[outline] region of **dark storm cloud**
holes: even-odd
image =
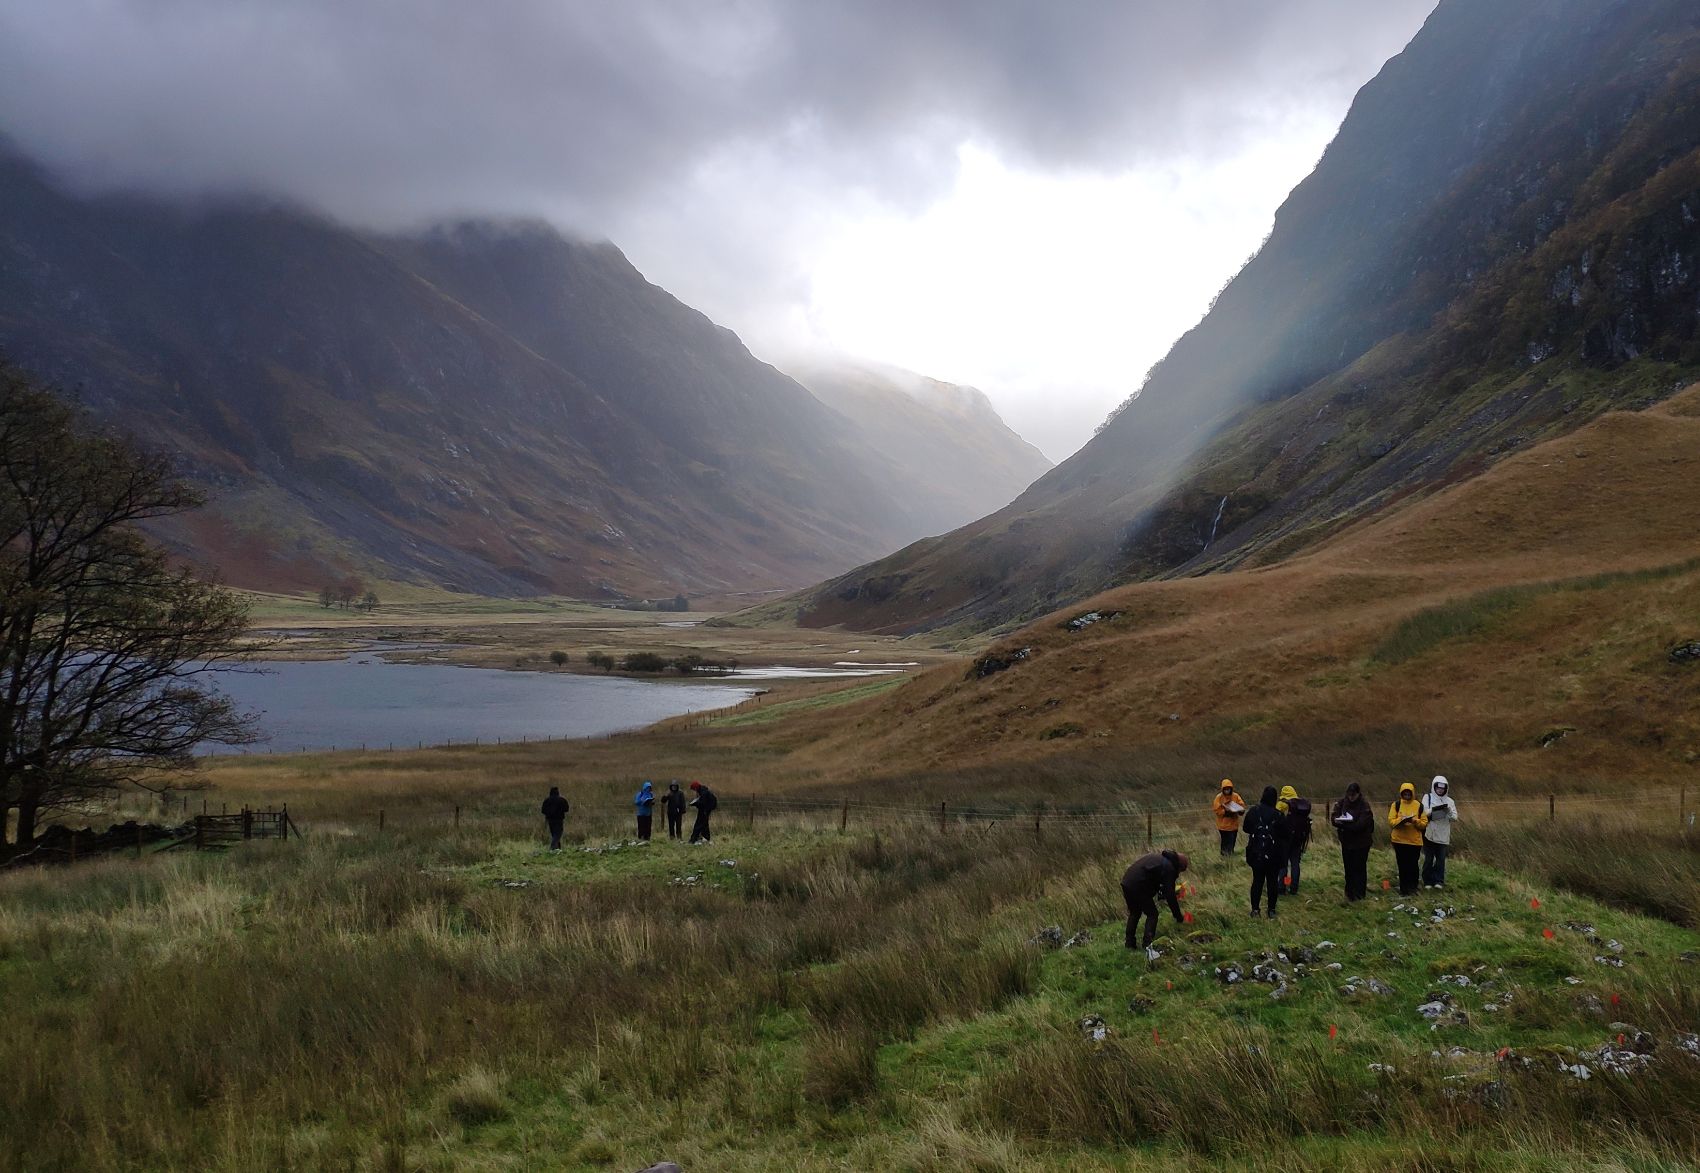
[[[76,182],[171,192],[238,191],[286,195],[363,222],[394,223],[461,213],[543,213],[595,232],[672,198],[717,169],[784,169],[790,194],[854,195],[902,205],[923,201],[954,175],[957,146],[969,140],[1031,167],[1111,170],[1174,158],[1211,159],[1308,104],[1337,105],[1413,32],[1433,0],[1173,0],[1163,3],[1038,0],[417,0],[0,0],[0,128]]]

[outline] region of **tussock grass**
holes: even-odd
[[[1692,928],[1700,928],[1700,836],[1678,827],[1673,814],[1661,828],[1613,817],[1608,811],[1588,818],[1564,817],[1544,826],[1489,826],[1473,831],[1469,840],[1472,853],[1501,867],[1542,880],[1575,893]]]

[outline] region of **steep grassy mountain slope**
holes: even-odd
[[[180,209],[136,198],[80,199],[60,191],[24,159],[0,153],[0,348],[16,362],[78,393],[100,414],[180,454],[189,473],[215,490],[216,505],[170,536],[238,582],[263,586],[316,585],[329,567],[356,567],[480,593],[663,594],[800,585],[1006,502],[1018,485],[944,509],[910,506],[933,497],[932,469],[889,457],[851,423],[746,351],[736,337],[646,281],[611,244],[572,242],[543,227],[467,225],[409,238],[364,236],[301,213],[250,205]]]
[[[1700,388],[1642,412],[1609,412],[1572,433],[1515,454],[1481,475],[1363,521],[1279,565],[1121,587],[1046,618],[999,641],[988,653],[1010,665],[1000,670],[938,668],[870,702],[800,717],[788,735],[787,770],[879,777],[955,774],[982,799],[1004,778],[1032,771],[1079,778],[1158,781],[1165,765],[1278,749],[1288,762],[1309,760],[1335,786],[1342,747],[1372,747],[1345,768],[1379,772],[1398,766],[1527,781],[1664,780],[1700,758],[1700,664],[1672,659],[1672,648],[1699,637],[1700,534]],[[1094,611],[1104,618],[1071,631],[1066,622]]]
[[[1444,0],[1414,42],[1363,90],[1319,166],[1280,209],[1270,240],[1095,440],[999,513],[834,580],[802,601],[803,622],[888,630],[992,625],[1030,616],[1118,582],[1276,559],[1400,498],[1473,473],[1507,451],[1570,429],[1602,410],[1657,400],[1700,364],[1700,102],[1700,8],[1672,0]]]
[[[899,369],[843,360],[789,365],[789,372],[822,401],[851,420],[881,451],[911,473],[926,469],[931,481],[928,498],[909,502],[919,517],[934,520],[939,534],[984,514],[975,510],[976,503],[994,499],[1007,504],[1053,465],[1042,453],[1010,430],[983,393],[975,388],[947,383]]]

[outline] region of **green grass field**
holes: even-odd
[[[1,1037],[3,1166],[33,1169],[217,1168],[634,1169],[666,1157],[694,1170],[1265,1168],[1685,1168],[1700,1156],[1700,1055],[1683,1048],[1700,1023],[1695,931],[1560,887],[1498,870],[1467,854],[1453,863],[1453,888],[1406,903],[1380,890],[1359,907],[1340,901],[1337,853],[1319,842],[1279,922],[1246,919],[1246,869],[1195,840],[1189,926],[1166,926],[1156,963],[1123,948],[1118,875],[1142,847],[1103,836],[911,826],[851,830],[764,817],[753,830],[725,818],[712,846],[626,845],[614,807],[574,811],[567,850],[551,856],[520,812],[463,827],[317,818],[302,843],[254,845],[224,857],[168,855],[0,877],[0,990],[13,1027]],[[1591,1051],[1640,1031],[1651,1056],[1620,1076]],[[1049,924],[1090,939],[1066,949],[1031,942]],[[1438,995],[1450,1000],[1436,1029],[1416,1009]],[[1253,979],[1261,963],[1279,968],[1287,990]],[[1501,853],[1516,830],[1506,824],[1482,842]],[[1644,867],[1690,867],[1692,854],[1652,858]],[[1372,888],[1390,871],[1390,852],[1372,857]],[[1078,1024],[1099,1017],[1108,1035],[1090,1040]],[[1225,984],[1216,970],[1232,963],[1245,979]]]

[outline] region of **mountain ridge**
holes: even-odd
[[[802,623],[885,631],[980,630],[1016,622],[1115,584],[1282,557],[1406,494],[1427,492],[1540,437],[1564,431],[1602,411],[1664,396],[1700,365],[1692,313],[1700,251],[1692,209],[1700,206],[1700,115],[1690,98],[1699,75],[1700,14],[1673,0],[1494,0],[1479,5],[1446,0],[1405,50],[1363,89],[1320,164],[1283,204],[1268,242],[1099,434],[1002,511],[834,579],[793,602]]]
[[[539,223],[461,223],[406,236],[356,232],[304,211],[249,201],[207,201],[190,207],[134,196],[68,195],[40,168],[0,145],[0,346],[14,363],[80,395],[96,414],[178,454],[187,475],[212,491],[212,507],[166,531],[169,541],[243,585],[305,588],[347,569],[486,594],[554,593],[606,598],[802,586],[926,533],[947,529],[1016,494],[1029,478],[1021,471],[993,475],[970,507],[959,500],[940,510],[930,468],[907,467],[788,377],[751,355],[737,336],[646,280],[612,243],[572,240]]]

